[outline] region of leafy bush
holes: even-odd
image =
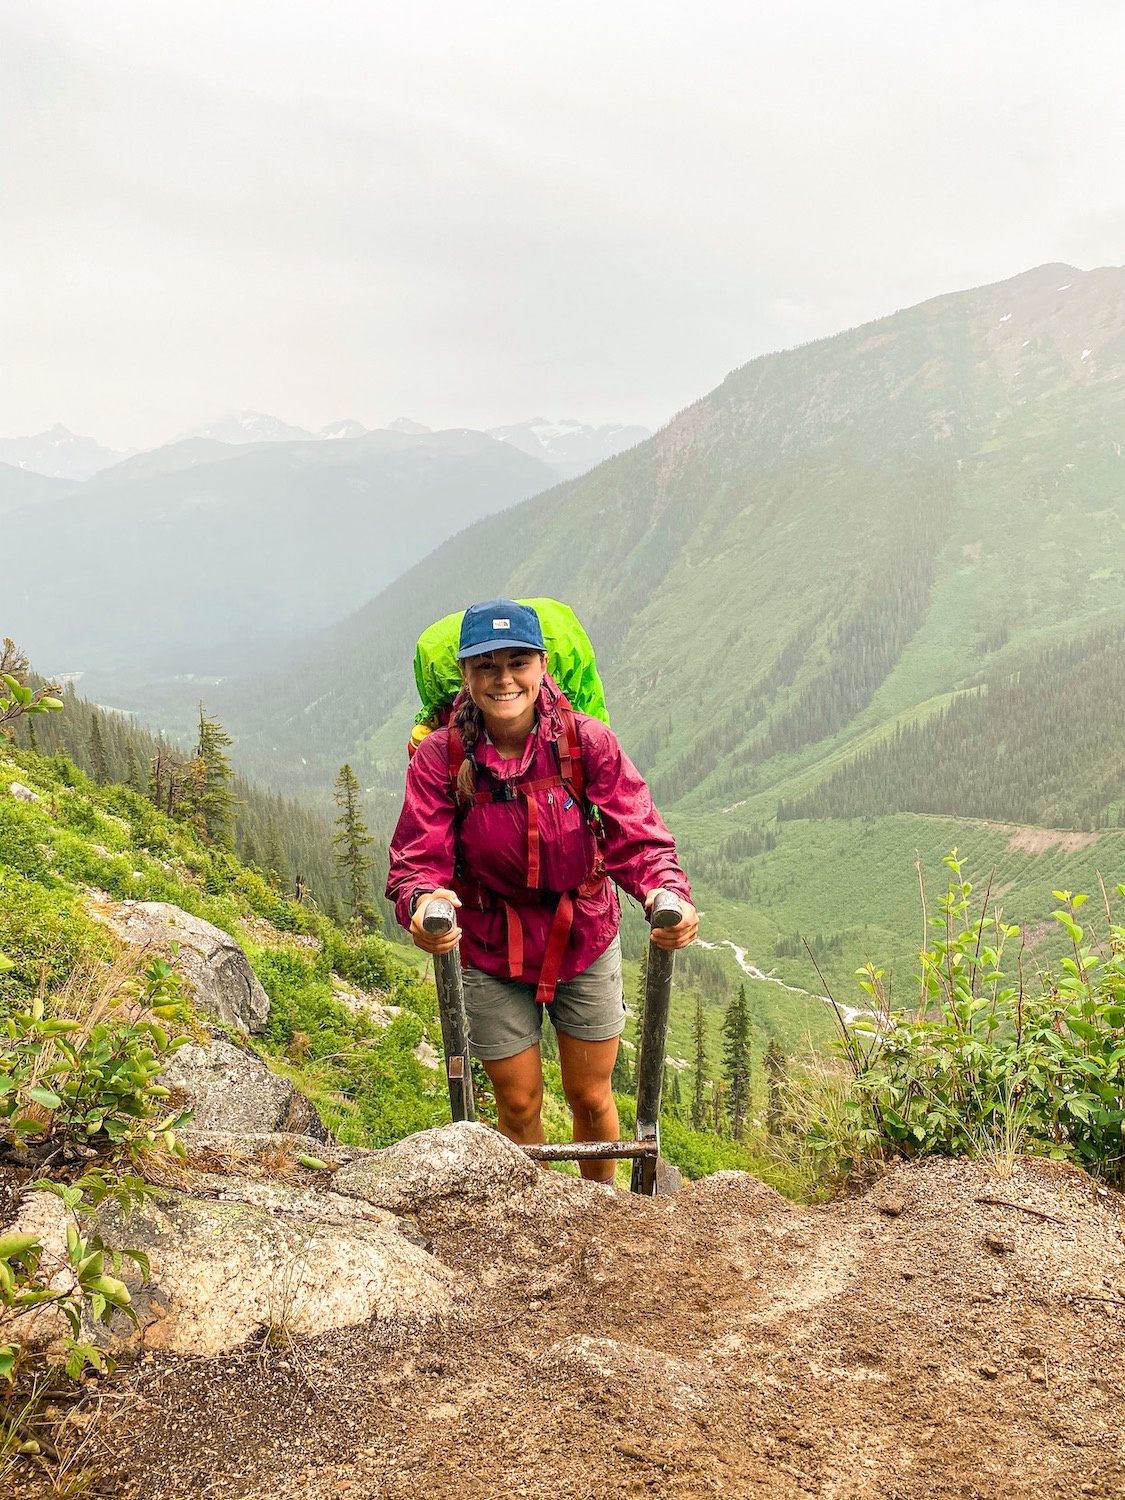
[[[126,959],[108,971],[96,969],[75,975],[51,1007],[37,994],[26,1010],[9,1014],[0,1024],[0,1121],[16,1137],[72,1141],[103,1148],[113,1160],[136,1156],[142,1146],[178,1149],[173,1132],[186,1116],[175,1110],[158,1118],[170,1091],[156,1081],[167,1057],[190,1038],[185,1034],[171,1036],[162,1023],[182,1018],[178,977],[170,965],[155,957],[141,975],[134,974],[135,960]]]
[[[129,1291],[119,1276],[125,1256],[135,1261],[146,1280],[150,1272],[146,1256],[138,1250],[111,1250],[98,1235],[84,1230],[83,1217],[95,1211],[107,1196],[125,1213],[154,1193],[140,1177],[114,1178],[92,1171],[70,1185],[44,1180],[31,1183],[31,1190],[49,1192],[61,1199],[69,1213],[65,1256],[49,1253],[34,1234],[11,1231],[0,1236],[0,1378],[11,1379],[21,1352],[19,1320],[51,1304],[65,1316],[72,1334],[65,1342],[68,1354],[65,1369],[76,1380],[88,1364],[99,1371],[106,1365],[100,1350],[81,1337],[82,1310],[88,1309],[93,1319],[108,1323],[115,1312],[122,1312],[136,1324]]]
[[[984,1157],[1006,1164],[1021,1150],[1067,1159],[1121,1184],[1125,1176],[1125,928],[1115,923],[1107,899],[1102,936],[1078,921],[1087,896],[1057,890],[1055,918],[1072,947],[1057,971],[1038,971],[1029,985],[1021,946],[1012,977],[1007,957],[1020,928],[1006,923],[987,892],[977,914],[972,911],[972,889],[955,850],[946,860],[952,879],[929,926],[934,936],[921,957],[918,1006],[911,1011],[888,1008],[881,971],[868,964],[859,974],[873,1011],[848,1027],[841,1047],[854,1073],[854,1095],[847,1105],[855,1137],[908,1156],[930,1153]]]

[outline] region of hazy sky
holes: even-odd
[[[349,416],[374,426],[402,414],[436,425],[490,425],[537,415],[659,423],[755,354],[818,336],[931,296],[1061,259],[1086,268],[1125,260],[1125,6],[1118,0],[679,0],[395,0],[0,0],[0,435],[15,437],[59,421],[117,447],[152,445],[217,414],[249,406],[310,426]]]

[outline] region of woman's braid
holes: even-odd
[[[484,730],[483,715],[468,693],[464,692],[462,702],[456,707],[452,716],[452,722],[460,731],[465,754],[465,758],[458,772],[457,789],[462,796],[471,798],[476,789],[475,765],[472,754]]]

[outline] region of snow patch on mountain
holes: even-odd
[[[104,448],[94,438],[72,434],[63,424],[57,424],[42,433],[11,439],[0,439],[0,461],[31,472],[50,477],[82,481],[122,460],[127,454]]]

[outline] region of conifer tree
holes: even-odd
[[[702,996],[697,996],[693,1026],[694,1066],[694,1074],[691,1119],[693,1129],[702,1130],[706,1128],[706,1105],[704,1096],[707,1067],[705,1024]]]
[[[242,841],[241,862],[248,867],[255,867],[260,865],[261,859],[257,843],[252,832],[248,831]]]
[[[195,755],[198,766],[198,789],[193,800],[196,817],[208,841],[222,848],[233,848],[233,821],[236,802],[232,788],[233,773],[226,750],[233,742],[219,722],[207,716],[201,700],[199,706],[199,729]]]
[[[133,742],[131,738],[126,743],[126,784],[133,790],[139,792],[143,791],[140,767]]]
[[[91,715],[89,735],[89,755],[92,779],[100,785],[104,785],[111,781],[105,745],[98,713],[95,709]]]
[[[775,1038],[770,1038],[763,1060],[768,1082],[768,1097],[766,1119],[768,1134],[777,1135],[781,1132],[782,1106],[782,1082],[784,1077],[785,1059],[779,1044]]]
[[[637,1053],[628,1051],[623,1040],[619,1040],[618,1050],[616,1055],[611,1077],[611,1089],[616,1093],[628,1094],[633,1091],[634,1083],[631,1059]]]
[[[360,932],[374,928],[379,921],[372,902],[371,872],[374,861],[366,851],[373,840],[362,817],[359,783],[349,763],[341,767],[335,783],[334,800],[341,810],[336,822],[337,831],[332,838],[336,853],[337,876],[345,888],[345,903],[350,925]]]
[[[726,1091],[726,1085],[720,1077],[712,1082],[712,1122],[715,1135],[722,1137],[724,1120],[723,1115]]]
[[[271,817],[268,822],[265,845],[262,860],[264,871],[273,886],[279,890],[287,886],[289,882],[288,863],[280,840],[276,824]]]
[[[744,984],[740,984],[737,994],[726,1011],[723,1028],[725,1043],[723,1054],[724,1072],[729,1092],[729,1109],[732,1136],[737,1141],[744,1140],[746,1119],[750,1098],[750,1025]]]

